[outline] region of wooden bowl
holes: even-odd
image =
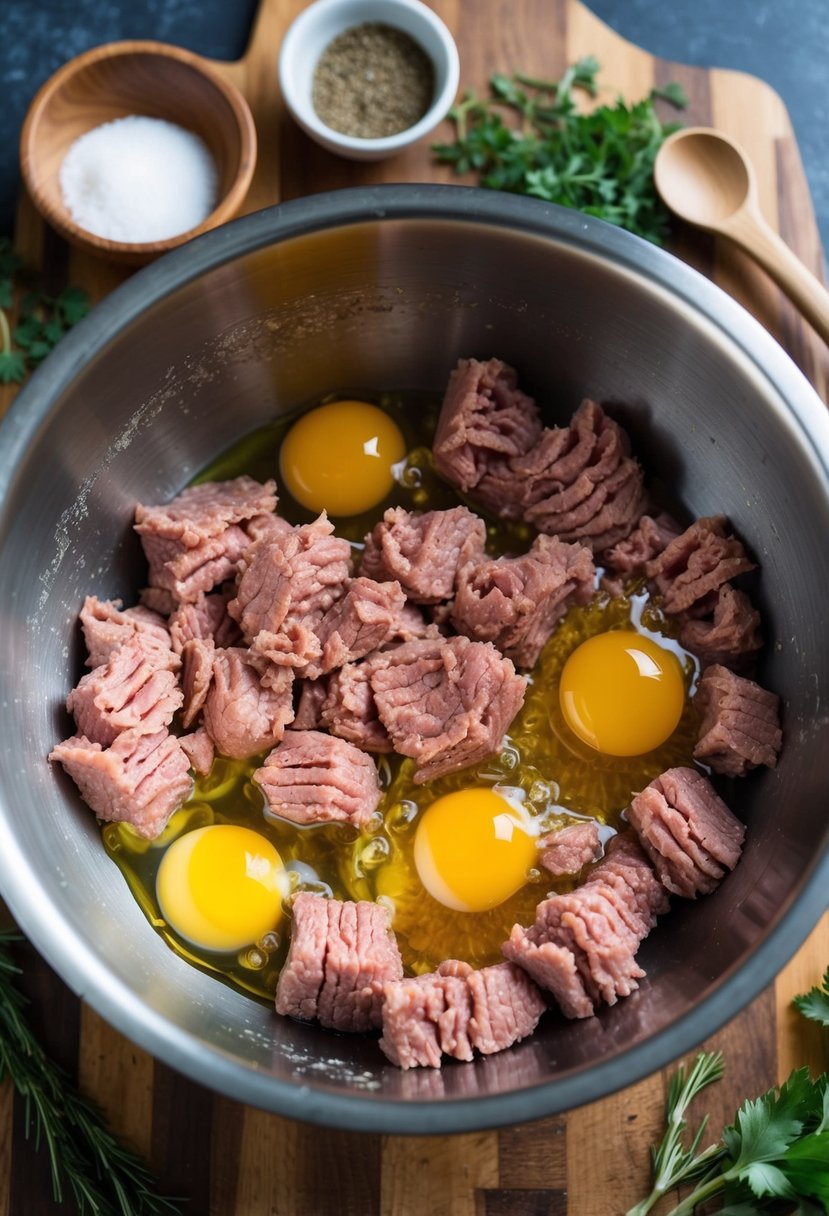
[[[32,101],[23,124],[20,149],[22,175],[33,202],[48,223],[73,244],[102,257],[130,264],[142,264],[231,218],[241,206],[253,177],[257,147],[256,132],[252,114],[241,92],[201,57],[175,46],[153,41],[121,41],[96,47],[67,62],[45,82]],[[58,174],[65,154],[76,139],[99,125],[133,114],[163,119],[190,130],[203,140],[215,162],[219,181],[217,205],[200,225],[178,235],[154,242],[132,243],[110,240],[85,230],[73,220],[62,199]]]

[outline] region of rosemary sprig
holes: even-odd
[[[59,1205],[70,1192],[80,1216],[181,1216],[181,1208],[174,1200],[155,1193],[156,1180],[138,1156],[118,1142],[108,1129],[101,1111],[77,1090],[64,1070],[48,1056],[27,1025],[25,1014],[28,1001],[14,981],[21,971],[11,956],[10,947],[20,936],[7,930],[0,932],[0,1081],[9,1078],[23,1101],[25,1137],[33,1136],[36,1149],[45,1146],[49,1156],[54,1200]]]
[[[682,1184],[690,1182],[703,1176],[724,1150],[714,1144],[698,1156],[697,1151],[709,1119],[705,1115],[686,1150],[682,1140],[687,1126],[685,1118],[689,1106],[696,1096],[709,1085],[721,1079],[724,1071],[722,1052],[710,1053],[703,1052],[698,1054],[686,1078],[684,1063],[679,1067],[672,1079],[667,1097],[666,1132],[658,1147],[652,1149],[653,1186],[649,1195],[628,1211],[627,1216],[645,1216],[665,1194]]]

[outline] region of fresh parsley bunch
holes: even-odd
[[[87,293],[76,287],[67,287],[54,298],[33,283],[20,299],[20,311],[16,326],[12,329],[8,315],[14,304],[16,280],[31,280],[20,258],[7,238],[0,238],[0,384],[21,383],[29,371],[40,363],[70,327],[83,317],[90,309]]]
[[[456,127],[456,142],[432,146],[437,161],[452,165],[458,174],[475,173],[480,186],[533,196],[595,215],[661,245],[668,230],[668,213],[657,195],[653,181],[653,161],[662,142],[680,124],[662,124],[654,110],[654,100],[664,98],[680,109],[688,104],[680,85],[670,84],[629,107],[620,98],[613,106],[601,105],[588,114],[580,113],[572,96],[577,87],[596,97],[599,63],[591,55],[570,66],[559,81],[547,81],[523,74],[495,74],[490,81],[491,98],[481,99],[469,90],[448,115]]]
[[[754,1216],[758,1213],[801,1216],[821,1216],[829,1212],[829,1080],[825,1073],[813,1080],[807,1068],[796,1069],[780,1087],[774,1087],[758,1098],[744,1102],[731,1125],[724,1129],[720,1141],[700,1153],[696,1153],[707,1120],[703,1120],[688,1149],[684,1147],[685,1113],[690,1102],[705,1087],[722,1076],[723,1069],[721,1053],[700,1053],[687,1076],[682,1066],[673,1078],[668,1096],[665,1137],[652,1152],[654,1183],[649,1196],[628,1211],[627,1216],[646,1216],[664,1195],[680,1185],[693,1184],[694,1188],[667,1216],[691,1216],[697,1207],[715,1198],[721,1199],[720,1216]],[[829,1026],[829,967],[822,984],[794,1001],[805,1016]]]

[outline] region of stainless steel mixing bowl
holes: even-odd
[[[512,1123],[578,1105],[632,1082],[697,1044],[763,988],[796,949],[827,903],[828,878],[829,684],[829,417],[808,383],[760,326],[716,288],[666,254],[604,224],[530,200],[447,187],[396,186],[318,196],[265,211],[213,232],[138,274],[77,327],[21,393],[0,432],[0,705],[1,709],[0,888],[23,929],[71,986],[128,1036],[180,1070],[235,1098],[301,1119],[381,1131],[438,1132]],[[165,501],[221,450],[278,412],[341,388],[441,390],[458,355],[493,355],[513,363],[552,421],[567,418],[584,394],[615,404],[645,465],[695,514],[727,513],[762,565],[756,588],[768,640],[761,678],[784,697],[786,744],[779,767],[734,784],[727,797],[749,827],[745,854],[734,874],[710,898],[676,905],[640,950],[648,976],[637,993],[591,1020],[567,1023],[550,1014],[532,1039],[503,1054],[471,1064],[403,1073],[387,1064],[370,1038],[337,1036],[283,1019],[178,960],[149,926],[102,847],[93,817],[45,755],[71,727],[61,705],[83,661],[75,617],[86,593],[130,599],[141,582],[139,546],[130,526],[135,501]]]

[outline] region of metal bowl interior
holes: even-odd
[[[785,354],[751,318],[710,284],[666,254],[597,221],[526,200],[449,187],[382,187],[320,196],[259,213],[209,234],[137,275],[78,326],[23,391],[3,426],[0,448],[0,703],[3,719],[0,777],[0,888],[21,926],[68,983],[123,1032],[177,1068],[237,1099],[309,1121],[384,1131],[439,1132],[513,1123],[578,1105],[632,1082],[697,1044],[759,991],[792,954],[825,907],[829,878],[827,794],[829,651],[824,643],[829,574],[829,422],[823,405]],[[647,977],[636,994],[587,1021],[568,1023],[549,1013],[533,1037],[507,1052],[472,1064],[404,1073],[387,1064],[371,1038],[338,1036],[282,1019],[177,959],[150,927],[100,843],[96,825],[68,780],[45,761],[53,742],[71,732],[62,704],[83,660],[75,618],[85,593],[131,600],[141,583],[140,549],[130,526],[135,501],[165,501],[221,450],[275,414],[343,387],[440,391],[458,356],[493,354],[513,363],[552,421],[567,419],[584,394],[613,405],[644,464],[694,514],[726,513],[761,563],[755,589],[768,637],[761,679],[783,695],[786,743],[779,767],[733,784],[726,797],[749,827],[745,856],[717,893],[696,903],[678,901],[640,950]]]

